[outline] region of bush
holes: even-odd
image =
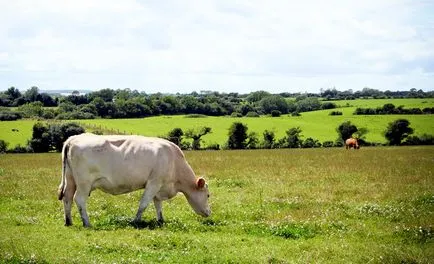
[[[8,111],[3,111],[1,112],[0,113],[0,121],[12,121],[20,119],[22,119],[22,115],[18,112]]]
[[[301,138],[301,134],[302,130],[298,127],[294,127],[286,131],[286,135],[287,135],[279,144],[280,146],[290,148],[298,148],[300,147],[302,142]]]
[[[407,137],[405,141],[404,140],[403,145],[434,145],[434,136],[432,135],[424,134],[420,137],[412,135]]]
[[[262,146],[263,148],[268,149],[274,148],[275,142],[275,135],[274,131],[265,130],[263,133],[263,138],[264,140]]]
[[[322,104],[321,105],[321,109],[325,110],[326,109],[332,109],[336,108],[336,104],[332,102],[327,102]]]
[[[182,137],[184,134],[183,130],[180,128],[175,128],[170,131],[169,130],[167,137],[165,138],[179,146],[181,146],[182,142]]]
[[[9,143],[5,141],[0,139],[0,153],[4,153],[8,150],[7,149]]]
[[[40,153],[43,152],[48,152],[54,150],[60,152],[62,148],[63,144],[70,136],[80,134],[86,132],[83,128],[78,125],[74,123],[52,124],[49,125],[39,122],[33,126],[33,132],[32,137],[28,144],[30,149],[34,152]]]
[[[220,145],[216,143],[212,143],[212,144],[206,146],[205,149],[206,150],[220,150]]]
[[[246,117],[260,117],[260,116],[257,112],[253,111],[249,111],[246,115]]]
[[[86,119],[94,119],[95,117],[92,113],[76,111],[72,111],[74,112],[62,113],[58,115],[57,115],[56,119],[63,120],[69,120]]]
[[[326,148],[333,147],[334,147],[334,145],[333,141],[324,141],[322,144],[322,146]]]
[[[343,113],[340,111],[332,111],[328,114],[332,116],[342,115]]]
[[[321,143],[317,140],[310,137],[308,138],[301,143],[301,147],[304,148],[317,148],[321,147]]]
[[[291,116],[301,116],[301,114],[297,111],[295,111],[291,113]]]
[[[281,112],[277,110],[272,110],[271,112],[271,116],[274,117],[280,117],[281,116]]]
[[[229,149],[245,149],[247,144],[246,141],[248,137],[247,134],[247,129],[248,131],[247,125],[245,125],[239,122],[234,122],[229,129],[228,135],[229,137],[227,143],[228,150]]]
[[[409,135],[413,133],[413,129],[410,127],[410,123],[408,120],[404,119],[398,119],[393,122],[389,123],[387,128],[384,133],[385,136],[388,141],[389,145],[400,145],[402,140],[409,136]]]
[[[337,147],[343,147],[344,145],[344,143],[340,138],[338,139],[334,142],[334,146]]]
[[[234,118],[242,117],[242,114],[238,112],[233,112],[231,115],[231,117],[236,117]]]
[[[29,153],[33,152],[31,148],[29,146],[25,147],[27,146],[22,146],[19,144],[17,145],[13,148],[8,150],[8,153]]]
[[[186,118],[204,118],[208,117],[208,116],[201,114],[189,114],[184,117]]]
[[[343,142],[347,139],[352,137],[353,133],[357,132],[358,130],[358,128],[349,121],[346,121],[342,123],[336,128],[336,130],[338,133],[340,138]]]

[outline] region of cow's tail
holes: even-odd
[[[58,189],[58,199],[61,200],[62,200],[64,195],[66,184],[66,174],[67,166],[69,166],[68,159],[69,146],[69,142],[67,141],[63,147],[62,152],[62,176],[61,183]]]

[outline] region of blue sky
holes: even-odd
[[[81,89],[128,88],[146,92],[183,93],[205,90],[246,93],[259,90],[273,92],[319,92],[321,88],[335,87],[339,90],[361,90],[364,86],[382,90],[408,90],[413,87],[427,91],[434,89],[434,9],[434,1],[380,0],[353,1],[347,0],[260,1],[252,0],[179,1],[87,0],[42,0],[34,1],[18,0],[10,1],[0,0],[0,91],[14,86],[23,91],[34,85],[42,90],[59,89]]]

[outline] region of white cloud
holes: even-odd
[[[285,1],[176,1],[120,1],[110,0],[84,1],[19,0],[10,2],[0,1],[0,49],[0,90],[13,85],[23,90],[35,84],[42,89],[72,88],[77,89],[122,88],[126,87],[153,92],[187,92],[209,89],[227,92],[246,92],[263,89],[273,92],[317,91],[321,88],[332,87],[357,90],[367,86],[379,89],[403,90],[413,87],[432,90],[434,67],[434,19],[430,14],[434,12],[434,4],[406,0],[360,1],[336,0],[332,1],[306,0],[301,2]]]

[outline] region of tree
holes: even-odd
[[[288,147],[289,148],[298,148],[300,147],[302,142],[301,137],[301,135],[300,135],[302,131],[299,127],[295,127],[286,131],[287,137],[286,135],[285,141],[286,141],[284,146]]]
[[[358,130],[356,126],[354,125],[349,121],[345,121],[336,128],[337,133],[338,131],[339,137],[343,142],[347,139],[352,137],[353,133],[357,132]]]
[[[270,149],[274,147],[275,139],[275,135],[274,131],[265,130],[263,133],[263,140],[264,138],[263,144],[263,148]]]
[[[80,134],[86,131],[81,127],[75,123],[71,123],[53,124],[48,125],[40,122],[37,122],[33,127],[33,131],[32,138],[29,142],[29,145],[33,151],[39,153],[44,152],[48,152],[54,150],[59,152],[62,150],[63,142],[67,140],[70,136]]]
[[[167,139],[172,142],[179,146],[181,146],[182,141],[182,137],[184,134],[183,130],[180,128],[175,128],[168,132]]]
[[[408,120],[404,119],[398,119],[393,122],[389,123],[387,128],[384,133],[385,136],[389,143],[389,145],[400,145],[402,140],[409,136],[409,135],[413,134],[414,130],[410,127],[410,123]]]
[[[5,141],[0,139],[0,153],[5,153],[7,150],[8,144],[9,143]]]
[[[189,138],[193,139],[192,145],[192,149],[194,150],[198,150],[200,149],[200,145],[201,137],[209,133],[211,133],[211,128],[209,127],[203,127],[198,130],[190,129],[186,131],[185,135],[188,139]]]
[[[34,152],[38,153],[47,152],[51,150],[51,140],[49,132],[49,128],[43,123],[39,122],[37,122],[33,127],[32,139],[29,141],[29,145]]]
[[[38,99],[40,99],[39,95],[39,91],[38,87],[34,86],[33,86],[27,90],[24,94],[24,97],[30,102],[38,101]]]
[[[248,102],[252,103],[261,101],[263,98],[272,95],[268,92],[264,91],[257,91],[249,94],[246,99]]]
[[[268,114],[270,114],[273,110],[277,110],[284,114],[288,113],[288,104],[286,100],[286,99],[279,95],[272,95],[262,98],[259,104],[264,112]]]
[[[256,149],[259,142],[259,141],[257,133],[253,131],[248,134],[247,139],[246,148],[251,149]]]
[[[8,97],[11,101],[13,101],[18,98],[22,96],[21,95],[20,91],[16,88],[12,86],[13,87],[8,88],[7,91],[4,92]]]
[[[308,97],[300,100],[299,100],[296,102],[297,106],[297,111],[300,112],[305,112],[318,110],[321,108],[321,104],[318,99],[319,98]]]
[[[242,123],[240,122],[234,122],[229,129],[228,137],[229,136],[227,143],[229,149],[245,149],[246,147],[247,133],[248,127]]]

